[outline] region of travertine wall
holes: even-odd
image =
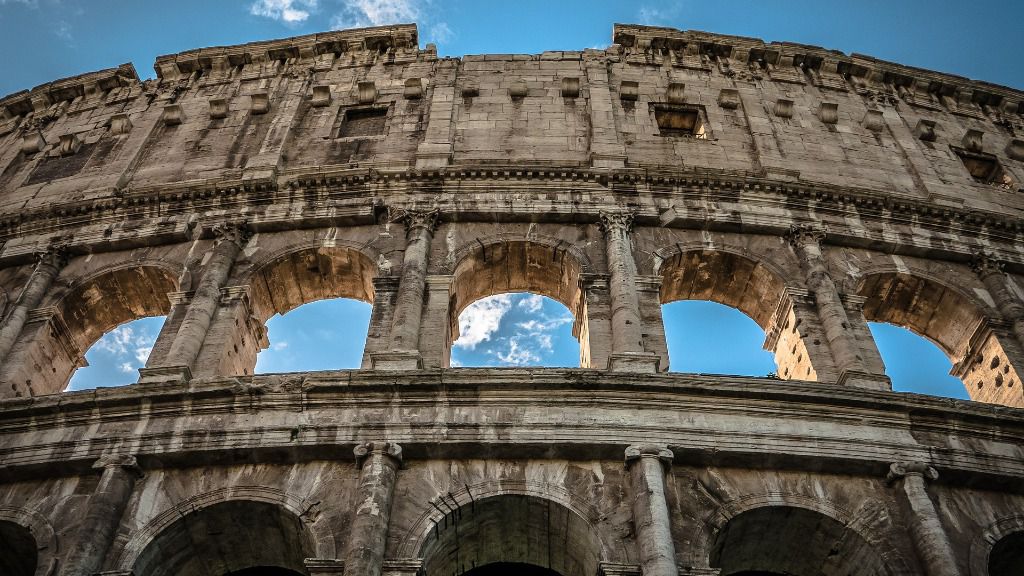
[[[1024,408],[1024,250],[1020,241],[1024,157],[1022,92],[820,48],[618,24],[607,50],[439,58],[410,25],[337,32],[160,57],[156,79],[140,83],[130,65],[59,81],[0,99],[0,507],[0,572],[15,574],[221,575],[262,565],[305,574],[487,574],[492,562],[527,563],[567,576],[606,574],[1016,574],[1022,569],[1024,433]],[[572,311],[581,351],[580,370],[448,370],[459,312],[481,296],[526,290],[555,298]],[[660,305],[680,299],[708,299],[738,308],[761,326],[778,365],[778,379],[671,376]],[[252,376],[268,318],[317,299],[356,298],[373,304],[361,371]],[[892,322],[931,339],[949,356],[975,403],[892,394],[868,321]],[[121,389],[61,393],[87,348],[117,324],[152,314],[168,317],[138,384]]]

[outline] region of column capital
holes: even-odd
[[[997,258],[992,252],[982,250],[973,254],[972,259],[970,263],[973,270],[982,278],[1003,273],[1005,263]]]
[[[245,246],[252,234],[245,219],[239,221],[219,222],[211,226],[210,230],[217,244],[226,241],[232,242],[241,248]]]
[[[402,449],[399,444],[391,442],[372,441],[356,445],[353,450],[355,456],[358,464],[361,467],[367,458],[373,455],[380,455],[389,457],[397,462],[395,464],[401,464],[402,460]]]
[[[937,480],[939,475],[936,469],[925,463],[914,461],[908,462],[895,462],[891,464],[887,476],[887,481],[891,483],[903,478],[912,476],[919,477],[929,481]]]
[[[627,564],[607,562],[600,562],[599,567],[598,576],[641,576],[642,572],[641,566],[634,564]]]
[[[70,259],[69,248],[67,244],[55,244],[50,246],[45,250],[35,254],[37,265],[42,266],[50,266],[58,270],[64,267]]]
[[[138,474],[140,471],[136,457],[130,454],[108,454],[100,457],[93,463],[92,468],[98,470],[104,470],[112,468],[121,468]]]
[[[812,245],[820,245],[827,235],[825,229],[819,225],[811,224],[795,224],[790,227],[787,237],[790,243],[797,247]]]
[[[607,211],[603,210],[599,212],[599,225],[603,233],[607,235],[610,231],[629,233],[633,227],[635,215],[635,211],[629,210]]]
[[[396,208],[388,207],[388,220],[392,222],[401,222],[405,225],[407,236],[418,230],[423,230],[432,235],[440,223],[440,210],[436,208],[431,210],[420,210]]]
[[[657,458],[666,468],[671,466],[674,458],[674,454],[666,445],[650,444],[634,445],[628,447],[625,451],[625,462],[627,467],[633,463],[644,458]]]

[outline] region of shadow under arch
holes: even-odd
[[[58,549],[57,538],[52,526],[45,518],[34,512],[16,508],[0,507],[0,574],[15,576],[49,576],[55,572]]]
[[[603,558],[602,542],[595,527],[575,511],[553,500],[533,495],[508,493],[480,498],[460,506],[436,521],[419,550],[424,576],[460,575],[487,566],[498,568],[507,565],[523,565],[536,568],[538,573],[553,573],[563,576],[590,576],[598,573],[598,567]]]
[[[1024,573],[1024,514],[1017,514],[998,519],[983,530],[972,542],[970,551],[969,568],[969,576],[1006,576]]]
[[[784,505],[766,505],[747,509],[728,519],[713,539],[710,549],[709,566],[721,569],[722,575],[745,574],[779,574],[841,576],[886,576],[903,572],[896,572],[877,550],[875,546],[847,524],[822,512],[805,507]]]
[[[77,281],[50,307],[39,309],[48,317],[30,318],[20,339],[25,345],[18,367],[12,366],[14,373],[5,372],[4,379],[27,388],[32,395],[56,393],[64,390],[76,369],[84,365],[86,351],[109,331],[127,322],[147,317],[167,315],[171,306],[167,294],[178,290],[178,271],[160,263],[139,262],[128,265],[105,269]]]
[[[453,271],[449,308],[449,334],[445,364],[449,361],[451,345],[459,338],[459,316],[470,304],[485,297],[507,293],[526,292],[548,297],[566,306],[574,316],[573,335],[580,343],[580,367],[590,367],[589,330],[583,292],[580,286],[580,279],[585,270],[581,256],[568,245],[535,238],[525,240],[501,238],[479,243],[460,254]]]
[[[940,281],[922,274],[893,271],[874,271],[860,276],[857,294],[864,298],[863,312],[866,321],[888,323],[905,328],[935,344],[953,363],[951,374],[962,380],[972,400],[1013,405],[1023,405],[1020,378],[1004,346],[1013,345],[1010,334],[1002,334],[989,318],[992,314],[988,307],[967,294]]]
[[[681,248],[658,254],[659,261],[654,270],[662,279],[660,297],[662,305],[684,300],[703,300],[715,302],[738,310],[753,320],[767,334],[763,348],[774,353],[779,377],[786,379],[817,380],[830,368],[818,353],[813,360],[805,340],[811,336],[810,327],[802,324],[802,320],[797,318],[795,306],[800,304],[800,290],[787,286],[783,272],[771,265],[734,251],[706,248]]]

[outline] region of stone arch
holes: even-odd
[[[518,480],[504,480],[502,481],[487,481],[470,485],[454,490],[448,496],[448,506],[453,505],[457,508],[472,507],[473,503],[485,499],[509,495],[513,495],[551,501],[568,510],[594,528],[601,523],[603,516],[589,499],[573,494],[560,485]],[[448,511],[444,507],[436,508],[428,504],[423,509],[420,515],[406,533],[399,548],[399,557],[413,558],[420,556],[438,523],[443,523]],[[630,561],[630,556],[624,542],[620,540],[610,540],[595,528],[600,546],[600,560],[605,561],[615,561],[626,563]]]
[[[589,267],[585,256],[575,247],[561,240],[531,235],[529,238],[501,236],[478,239],[477,244],[464,247],[455,254],[448,314],[449,329],[448,348],[459,338],[459,315],[472,303],[482,298],[505,293],[527,292],[552,298],[565,306],[574,315],[573,334],[580,342],[581,367],[590,367],[589,327],[585,310],[585,296],[580,284],[581,277]]]
[[[778,376],[784,379],[817,380],[831,374],[831,361],[810,310],[806,291],[788,284],[786,272],[779,266],[763,258],[754,257],[747,251],[725,247],[709,247],[701,245],[678,245],[655,252],[654,272],[661,278],[661,305],[681,300],[707,300],[734,308],[751,318],[766,334],[764,349],[774,352]]]
[[[806,573],[866,576],[870,575],[907,576],[914,574],[879,523],[879,518],[870,504],[853,513],[828,500],[795,493],[768,493],[742,497],[723,504],[706,523],[695,539],[694,548],[707,561],[707,566],[723,569],[723,574],[757,571],[802,574],[799,566],[780,564],[788,559],[829,561]],[[751,546],[765,543],[769,547],[765,554],[753,554]],[[770,560],[764,564],[745,564],[744,559],[760,558]],[[756,532],[756,542],[738,542],[751,532]],[[811,530],[795,530],[801,526],[812,526]],[[837,545],[842,548],[838,554],[831,554]],[[808,541],[808,535],[819,541]]]
[[[219,522],[230,518],[249,515],[260,520],[248,524],[263,524],[271,530],[268,534],[287,533],[299,553],[286,557],[287,564],[280,567],[306,573],[301,561],[307,557],[336,558],[337,551],[334,536],[327,522],[317,522],[320,513],[319,502],[313,502],[278,489],[261,486],[233,486],[203,493],[181,501],[153,518],[131,536],[119,554],[115,563],[119,570],[135,570],[135,574],[182,576],[188,572],[179,572],[187,558],[176,558],[158,573],[144,569],[156,561],[156,550],[170,542],[187,543],[187,530],[201,522]],[[233,551],[252,549],[253,536],[249,533],[244,541],[225,547]],[[220,573],[232,572],[246,567],[239,563],[226,562]],[[270,562],[262,565],[277,565],[270,551],[264,551],[255,559]],[[231,522],[241,530],[245,523]],[[210,510],[204,518],[196,515]],[[257,535],[255,542],[263,544]],[[272,552],[279,553],[280,548]]]
[[[961,379],[972,399],[987,402],[1014,404],[1010,397],[1020,399],[1022,387],[1017,369],[1019,351],[1013,336],[1000,322],[992,320],[997,316],[988,305],[972,295],[924,272],[889,268],[877,268],[864,272],[858,277],[857,294],[864,299],[863,310],[865,319],[870,322],[883,322],[903,327],[935,344],[953,363],[951,374]]]
[[[179,270],[163,261],[135,260],[129,263],[104,268],[72,281],[67,289],[48,305],[32,312],[16,347],[19,360],[5,370],[3,381],[26,389],[33,395],[56,393],[65,389],[75,370],[85,364],[84,353],[106,333],[124,323],[141,318],[166,315],[170,308],[168,293],[177,291]]]
[[[458,496],[451,496],[457,504],[450,512],[433,518],[426,533],[416,544],[414,554],[421,559],[425,576],[461,574],[475,568],[501,563],[527,565],[551,570],[562,576],[587,576],[598,573],[598,564],[607,558],[607,550],[593,522],[579,511],[552,498],[524,490],[504,490],[474,494],[468,502],[458,502]],[[472,493],[466,490],[462,495],[467,496]]]
[[[1014,572],[995,572],[991,571],[993,560],[993,551],[998,548],[1009,549],[1008,544],[1024,543],[1024,514],[1015,514],[998,519],[983,529],[979,535],[971,543],[969,562],[969,576],[1001,576]],[[1024,550],[1024,546],[1020,546],[1019,550]],[[1024,560],[1018,556],[1017,560]]]
[[[301,305],[323,299],[344,297],[372,303],[374,298],[373,280],[378,274],[377,258],[379,254],[365,247],[343,241],[323,239],[316,241],[293,245],[267,253],[252,265],[251,271],[239,282],[249,285],[255,314],[264,322],[275,314],[284,314]]]
[[[0,507],[0,543],[6,542],[15,548],[15,552],[0,549],[0,573],[15,576],[26,574],[37,576],[52,576],[55,572],[58,549],[57,539],[52,526],[47,519],[34,512],[16,508]],[[31,558],[30,562],[20,562],[19,558],[25,558],[27,553]]]

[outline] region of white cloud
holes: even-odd
[[[277,351],[283,350],[288,347],[288,342],[286,341],[280,341],[282,342],[277,342],[272,345],[272,350]]]
[[[459,317],[459,328],[460,336],[453,346],[473,350],[480,343],[491,339],[492,335],[499,329],[502,319],[510,310],[512,306],[512,297],[508,293],[478,300],[465,309]]]
[[[134,338],[134,333],[131,327],[127,326],[120,326],[104,335],[96,344],[100,349],[116,355],[123,355],[128,353],[128,349],[131,345]]]
[[[147,346],[141,346],[135,349],[134,353],[136,360],[139,364],[143,364],[147,361],[150,354],[153,348],[152,344]]]
[[[447,44],[454,36],[454,34],[450,27],[444,22],[439,22],[431,26],[430,25],[428,39],[438,44]]]
[[[679,14],[681,8],[680,4],[670,5],[662,7],[656,7],[648,5],[644,5],[640,7],[637,13],[638,23],[646,25],[671,25],[671,23]]]
[[[119,365],[119,370],[123,373],[132,373],[135,369],[130,362],[124,362]]]
[[[544,298],[542,296],[534,294],[530,294],[521,298],[517,304],[518,307],[530,313],[535,313],[541,310]]]
[[[501,362],[511,366],[522,366],[539,363],[541,359],[538,355],[531,351],[529,347],[521,346],[519,338],[513,337],[508,340],[509,345],[506,353],[496,352],[497,357]]]
[[[422,11],[419,0],[342,0],[342,10],[332,18],[331,27],[335,29],[353,28],[415,22],[419,19]]]
[[[316,10],[319,0],[256,0],[250,7],[250,13],[254,15],[279,20],[287,24],[298,24],[308,19],[310,15],[310,10]]]
[[[155,343],[155,336],[147,333],[136,333],[131,326],[123,325],[104,335],[94,346],[99,349],[113,356],[118,362],[118,368],[123,372],[129,372],[144,365],[148,358]]]

